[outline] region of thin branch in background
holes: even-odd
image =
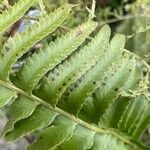
[[[87,6],[86,8],[89,13],[89,20],[93,20],[91,19],[95,18],[95,14],[96,2],[95,0],[92,0],[92,4],[91,11]]]
[[[150,15],[127,15],[125,16],[121,16],[117,18],[110,19],[103,21],[99,22],[99,26],[102,26],[106,24],[109,24],[118,22],[130,19],[141,18],[150,18]]]
[[[124,50],[124,51],[130,54],[140,61],[141,61],[142,64],[147,68],[149,73],[150,73],[150,65],[139,56],[134,53],[129,51],[125,49]]]

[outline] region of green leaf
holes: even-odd
[[[101,118],[99,122],[99,124],[101,127],[110,128],[118,128],[118,124],[126,108],[129,104],[130,100],[132,100],[132,97],[121,97],[121,96],[117,99],[115,99],[115,100],[109,107],[106,111]],[[140,75],[139,70],[136,70],[132,72],[128,80],[122,88],[124,91],[128,92],[132,90],[132,92],[136,91],[139,85],[139,81],[141,77],[141,73]]]
[[[37,92],[39,96],[40,94],[38,93],[42,93],[41,95],[45,95],[42,98],[49,102],[51,104],[55,106],[57,104],[58,100],[69,86],[84,74],[86,73],[86,71],[90,69],[96,62],[99,59],[106,49],[107,48],[110,36],[110,29],[108,26],[104,26],[92,41],[86,46],[78,52],[76,53],[53,70],[50,73],[48,78],[44,84],[45,85],[42,85],[40,89]],[[57,94],[54,93],[58,92],[57,93]]]
[[[112,72],[113,68],[114,70],[113,66],[116,62],[117,58],[119,58],[121,55],[125,40],[124,37],[125,36],[119,35],[113,39],[112,44],[110,44],[110,46],[103,54],[100,58],[98,62],[92,68],[89,72],[88,72],[82,77],[69,87],[66,92],[65,92],[63,97],[60,101],[58,106],[70,112],[71,113],[76,114],[80,109],[85,101],[85,99],[97,89],[102,83],[102,82],[107,75]],[[116,45],[113,44],[117,41],[117,43],[119,38],[120,40],[119,42],[122,44],[116,46]],[[71,108],[70,110],[71,106],[75,106],[72,109]],[[112,53],[112,50],[114,50],[114,53]]]
[[[136,119],[139,121],[137,125],[134,124],[134,128],[135,126],[136,128],[132,134],[133,134],[133,138],[136,139],[140,139],[140,138],[145,130],[147,127],[148,129],[148,127],[150,123],[150,110],[149,112],[150,108],[150,103],[148,102],[147,106],[145,108],[144,114],[141,116],[144,116],[139,119]]]
[[[139,86],[141,78],[142,78],[142,75],[141,71],[138,70],[138,69],[134,69],[136,70],[132,71],[130,76],[128,80],[124,86],[123,88],[122,86],[123,91],[127,92],[128,93],[132,91],[133,92],[137,90]]]
[[[100,110],[99,112],[100,118],[102,115],[113,101],[118,97],[121,92],[121,87],[123,87],[128,80],[129,76],[130,78],[131,71],[135,69],[135,62],[132,58],[131,60],[127,59],[123,61],[122,60],[120,67],[112,72],[104,81],[105,84],[99,88],[99,89],[96,93],[96,95],[99,100],[99,101],[98,105]]]
[[[14,140],[25,135],[38,129],[44,128],[45,127],[52,123],[55,118],[55,117],[59,114],[53,111],[51,111],[47,108],[43,106],[38,106],[35,110],[32,115],[25,119],[23,119],[17,122],[14,127],[14,130],[13,130],[9,132],[5,133],[5,138],[10,141],[10,140]]]
[[[114,101],[109,107],[106,111],[101,118],[99,122],[99,126],[103,127],[104,128],[116,128],[118,127],[118,123],[126,108],[129,103],[129,101],[132,99],[128,97],[123,97],[125,98],[119,98]]]
[[[30,95],[14,86],[7,83],[7,88],[12,89],[18,93],[19,92],[26,96],[31,98],[35,102],[43,104],[43,106],[41,105],[37,106],[34,112],[27,118],[25,118],[15,123],[14,128],[15,129],[5,134],[5,138],[8,140],[14,140],[25,135],[34,131],[38,130],[44,128],[48,131],[54,132],[55,138],[56,140],[49,144],[51,146],[56,146],[56,148],[68,149],[69,148],[73,149],[77,146],[78,149],[89,149],[98,145],[99,145],[99,140],[97,144],[97,142],[94,137],[98,134],[98,135],[103,137],[100,141],[102,146],[106,144],[105,137],[104,135],[111,136],[109,144],[112,142],[113,146],[114,144],[119,150],[120,146],[122,148],[130,149],[128,148],[138,149],[136,144],[129,141],[128,138],[117,132],[106,130],[104,130],[100,128],[95,125],[89,124],[85,122],[58,108],[53,108],[49,105],[40,99],[32,95]],[[65,125],[64,124],[67,126],[63,126],[64,131],[66,128],[64,127],[67,127],[67,132],[66,136],[63,134],[58,134],[57,128],[58,129],[62,130],[61,125]],[[56,124],[59,118],[60,125],[60,129],[57,125]],[[69,123],[68,122],[72,123],[73,127],[69,126],[70,130],[68,127]],[[1,85],[6,86],[3,82],[0,82]],[[141,145],[137,143],[139,147],[138,148],[141,149]],[[44,129],[39,136],[43,133],[45,134]],[[64,121],[64,118],[69,119],[69,120]],[[57,126],[57,127],[56,131],[54,127],[54,126]],[[51,125],[51,129],[47,126]],[[76,128],[74,128],[76,124],[77,124]],[[75,129],[74,131],[73,133],[73,129]],[[48,146],[48,142],[47,145],[45,146]]]
[[[103,80],[98,89],[95,91],[94,96],[94,100],[89,104],[91,102],[87,101],[88,105],[85,103],[82,110],[81,109],[81,114],[82,116],[82,111],[85,112],[85,110],[89,115],[89,113],[93,114],[93,118],[92,116],[89,117],[93,120],[91,121],[94,122],[97,124],[102,116],[104,114],[111,104],[116,99],[117,99],[120,94],[122,90],[121,88],[125,85],[129,78],[131,73],[131,70],[133,70],[135,66],[134,65],[134,60],[130,60],[127,58],[121,58],[121,59],[117,66],[116,64],[113,68],[107,75]],[[87,111],[91,110],[88,108],[88,109],[85,107],[89,107],[95,107],[92,109],[90,109],[95,112],[87,112]],[[88,117],[87,115],[86,117]],[[108,121],[110,121],[109,119]]]
[[[93,142],[93,140],[95,132],[94,132],[91,130],[87,129],[80,125],[77,125],[77,126],[72,137],[68,140],[64,142],[64,143],[60,145],[60,149],[65,150],[84,150],[88,149],[92,146]]]
[[[17,75],[16,80],[18,86],[27,91],[29,91],[33,89],[34,85],[38,82],[40,78],[42,78],[47,71],[52,69],[53,68],[63,60],[81,45],[82,43],[96,27],[97,25],[97,23],[90,21],[76,28],[65,35],[59,38],[54,42],[51,42],[47,47],[42,50],[42,48],[38,53],[34,53],[32,57],[27,59],[26,63],[23,66],[21,70]]]
[[[52,148],[54,148],[70,138],[73,135],[76,125],[77,124],[70,119],[68,119],[68,118],[61,115],[60,115],[58,116],[57,117],[53,123],[50,127],[48,127],[41,132],[38,136],[38,137],[37,141],[29,146],[29,150],[42,150],[40,149],[45,150]],[[49,139],[54,139],[52,140]]]
[[[92,148],[89,150],[101,150],[105,149],[106,150],[111,150],[109,149],[114,150],[130,150],[130,147],[123,143],[119,141],[115,138],[109,135],[105,135],[95,134],[94,141]]]
[[[7,141],[14,140],[32,133],[37,138],[29,147],[29,149],[49,149],[54,150],[58,149],[67,150],[99,150],[103,149],[122,150],[145,150],[150,148],[143,145],[142,141],[140,137],[150,123],[149,100],[150,102],[148,87],[148,76],[140,75],[143,82],[139,82],[139,73],[136,68],[141,70],[141,62],[135,59],[133,54],[124,49],[125,43],[125,35],[115,35],[109,44],[110,34],[110,29],[107,25],[103,27],[99,33],[94,38],[94,33],[88,40],[84,41],[95,28],[97,23],[90,21],[87,22],[51,43],[47,46],[33,55],[25,61],[22,67],[18,69],[18,72],[11,71],[12,65],[26,52],[39,41],[52,32],[63,23],[70,13],[72,5],[66,4],[52,13],[43,17],[37,22],[23,32],[9,39],[1,51],[0,60],[0,107],[5,105],[10,102],[9,109],[9,114],[8,121],[4,129],[3,135]],[[25,12],[21,11],[27,9],[27,5],[32,2],[27,3],[19,8],[17,8],[18,3],[23,4],[20,0],[19,2],[5,12],[12,12],[12,14],[6,14],[6,22],[0,22],[0,27],[4,28],[4,32],[13,22],[17,16],[12,16],[18,13],[20,18]],[[148,67],[146,63],[142,61],[143,64]],[[16,6],[16,11],[12,11]],[[10,73],[12,78],[9,79]],[[3,25],[6,24],[6,29]]]
[[[24,118],[26,118],[30,116],[33,112],[36,107],[37,107],[38,103],[33,101],[32,100],[28,98],[23,96],[19,96],[12,104],[10,107],[9,114],[9,119],[7,123],[3,132],[3,134],[5,134],[13,130],[14,128],[15,123]]]
[[[70,10],[71,12],[71,7],[70,5],[66,5],[66,6],[59,8],[52,13],[44,17],[38,22],[23,32],[19,34],[17,34],[12,38],[9,39],[6,45],[7,49],[9,49],[9,51],[6,51],[0,58],[0,79],[7,81],[8,79],[11,67],[16,61],[16,60],[31,48],[31,47],[50,33],[51,33],[58,27],[62,24],[69,14]],[[43,24],[42,25],[42,26],[39,25]]]
[[[136,139],[141,137],[140,136],[143,132],[145,128],[149,125],[150,121],[149,117],[150,117],[149,109],[150,107],[149,101],[146,99],[144,95],[142,95],[132,99],[129,103],[124,112],[119,122],[119,126],[118,126],[121,131],[127,133],[129,135],[134,135],[135,140]],[[140,126],[139,130],[137,132],[137,127],[138,127]]]
[[[15,92],[0,85],[0,108],[4,106],[10,102],[11,100],[17,96],[16,93],[17,92]]]
[[[32,5],[36,0],[31,0],[33,1],[29,0],[19,0],[14,6],[10,6],[8,10],[4,11],[1,15],[0,13],[0,33],[4,32],[7,28],[8,28],[14,23],[21,18],[24,14]],[[1,0],[0,3],[3,1],[4,0]]]

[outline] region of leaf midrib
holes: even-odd
[[[11,83],[7,83],[1,80],[0,81],[0,85],[14,91],[19,94],[21,94],[31,99],[32,100],[33,100],[56,112],[65,116],[71,119],[75,122],[89,129],[101,134],[110,134],[114,136],[118,139],[122,141],[127,144],[131,145],[133,147],[137,147],[137,144],[136,144],[132,142],[128,139],[123,136],[120,135],[114,131],[109,129],[105,129],[99,128],[90,124],[89,124],[86,122],[80,119],[57,107],[53,107],[48,103],[32,94],[30,94],[18,88]]]

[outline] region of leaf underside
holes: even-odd
[[[9,112],[9,117],[5,127],[2,133],[5,139],[9,141],[14,140],[32,133],[36,135],[36,140],[28,146],[28,150],[47,150],[51,149],[74,150],[104,150],[125,150],[150,149],[142,144],[140,140],[142,133],[150,123],[150,104],[149,99],[143,91],[139,90],[142,84],[142,80],[143,76],[138,69],[135,58],[131,54],[124,50],[125,42],[125,36],[120,34],[116,35],[110,40],[111,32],[109,26],[105,24],[95,36],[90,35],[97,26],[97,22],[88,21],[79,26],[60,37],[26,59],[23,65],[18,72],[11,73],[12,66],[19,58],[38,42],[61,26],[68,17],[73,6],[67,4],[50,14],[45,16],[32,26],[23,32],[9,39],[3,47],[0,56],[0,107],[7,105],[10,101]],[[35,2],[26,0],[23,2],[20,0],[17,3],[4,13],[0,15],[0,32],[4,32],[12,24],[22,17],[25,11]],[[91,41],[85,40],[90,36]],[[14,17],[17,13],[19,15]]]

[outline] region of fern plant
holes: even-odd
[[[12,37],[2,46],[0,57],[0,107],[3,107],[9,103],[9,116],[8,121],[1,135],[8,141],[15,140],[31,133],[36,135],[37,139],[27,148],[30,150],[47,150],[52,149],[75,150],[100,150],[104,149],[111,150],[131,150],[150,149],[141,142],[141,135],[150,123],[150,105],[148,89],[148,75],[144,76],[137,66],[142,65],[136,60],[134,55],[124,48],[126,39],[124,35],[117,34],[110,40],[111,32],[109,25],[103,26],[94,37],[90,35],[96,28],[99,24],[91,20],[87,21],[44,47],[25,60],[21,68],[16,73],[12,69],[13,64],[26,52],[39,41],[49,34],[56,30],[68,17],[73,6],[69,4],[67,4],[44,16],[36,23],[23,32]],[[20,0],[13,6],[0,15],[0,32],[3,33],[15,22],[22,17],[25,12],[36,0]],[[86,41],[87,37],[91,40]]]

